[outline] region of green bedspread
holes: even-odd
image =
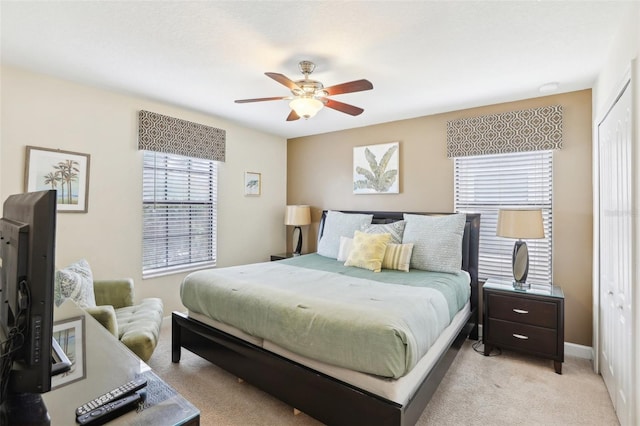
[[[189,274],[181,285],[181,301],[191,311],[203,314],[213,319],[233,326],[251,335],[265,339],[294,352],[320,361],[354,370],[386,377],[398,378],[406,374],[428,350],[438,336],[469,298],[469,279],[467,273],[452,274],[417,271],[405,272],[384,270],[377,274],[367,270],[343,266],[341,262],[313,254],[287,260],[200,271]]]

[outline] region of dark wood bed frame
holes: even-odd
[[[237,338],[210,326],[190,318],[184,313],[172,312],[172,362],[179,362],[182,347],[208,360],[238,377],[272,395],[291,406],[326,424],[337,425],[415,425],[467,337],[478,340],[478,255],[480,214],[467,214],[463,243],[463,267],[471,276],[471,317],[459,333],[448,350],[444,352],[410,400],[404,406],[336,379]],[[374,215],[373,223],[388,223],[403,219],[403,212],[346,212],[344,213],[366,213]],[[326,213],[323,213],[318,232],[319,239],[322,235]],[[428,215],[441,215],[437,213],[412,213]]]

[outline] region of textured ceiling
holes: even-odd
[[[557,93],[591,88],[602,65],[611,40],[625,15],[635,6],[632,2],[610,1],[587,2],[581,1],[433,1],[281,2],[269,1],[57,2],[0,2],[2,63],[165,102],[232,120],[246,126],[289,138],[357,127],[477,106],[540,96],[539,87],[547,82],[559,82]],[[374,90],[335,96],[336,100],[362,107],[365,113],[355,117],[325,108],[313,119],[285,122],[289,109],[286,100],[236,105],[235,99],[290,95],[289,90],[263,74],[268,71],[284,74],[293,80],[301,79],[296,63],[306,58],[318,64],[312,77],[328,86],[363,78],[372,81]]]

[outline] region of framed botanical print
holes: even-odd
[[[244,185],[245,190],[244,194],[247,196],[259,196],[261,193],[261,173],[249,172],[245,172]]]
[[[355,147],[353,153],[353,194],[395,194],[399,193],[399,142],[392,142],[383,144]]]

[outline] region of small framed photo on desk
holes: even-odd
[[[85,345],[85,316],[80,316],[54,322],[53,337],[58,343],[60,347],[67,356],[71,364],[71,368],[65,372],[52,377],[51,386],[51,390],[86,378]]]

